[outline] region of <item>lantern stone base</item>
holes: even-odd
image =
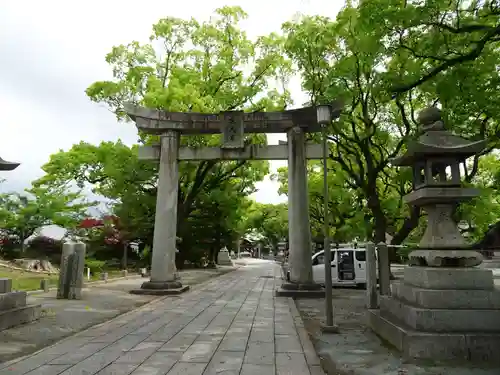
[[[151,281],[147,281],[142,284],[140,289],[135,289],[130,291],[131,294],[150,295],[164,296],[169,295],[177,295],[186,292],[191,288],[187,285],[182,285],[181,281],[167,281],[163,282]]]
[[[382,338],[400,350],[406,359],[414,358],[440,360],[461,360],[475,362],[487,361],[493,363],[500,363],[498,352],[500,345],[500,290],[494,289],[492,270],[476,269],[451,269],[408,267],[405,271],[404,281],[391,284],[391,296],[380,296],[380,309],[368,311],[368,321],[372,329]]]
[[[39,319],[42,311],[41,305],[27,305],[27,292],[12,291],[8,291],[4,293],[0,293],[0,331],[35,321]]]
[[[291,297],[296,299],[307,298],[324,298],[325,294],[324,288],[319,284],[311,283],[304,284],[289,282],[282,284],[275,292],[276,297]]]

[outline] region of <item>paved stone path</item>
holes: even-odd
[[[166,375],[296,375],[323,375],[319,362],[294,303],[290,298],[274,298],[274,290],[281,281],[279,267],[274,262],[240,269],[211,281],[180,297],[168,297],[154,302],[69,338],[21,360],[0,365],[0,375]]]

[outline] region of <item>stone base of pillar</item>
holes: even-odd
[[[380,308],[368,310],[368,321],[373,331],[400,351],[405,359],[425,359],[449,361],[462,361],[482,363],[500,363],[498,352],[500,345],[500,291],[494,287],[492,271],[478,268],[406,267],[403,280],[391,284],[391,296],[380,296]]]
[[[134,289],[130,291],[131,294],[150,295],[164,296],[167,295],[177,295],[187,291],[191,288],[187,285],[183,285],[180,281],[147,281],[142,284],[140,289]]]
[[[280,297],[291,297],[296,299],[305,298],[324,298],[325,294],[324,288],[320,284],[312,283],[303,284],[290,282],[288,282],[281,285],[275,292],[275,296]]]

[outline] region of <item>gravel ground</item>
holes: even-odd
[[[57,300],[55,290],[48,293],[33,294],[28,296],[28,304],[42,304],[42,316],[38,321],[6,330],[0,332],[0,363],[20,356],[29,354],[73,334],[110,319],[154,300],[159,297],[128,294],[129,290],[138,288],[146,279],[134,277],[97,285],[84,289],[82,300]],[[181,276],[183,283],[192,286],[203,282],[211,278],[232,271],[232,267],[222,267],[215,270],[196,270],[182,271]]]
[[[304,321],[305,326],[321,359],[324,370],[329,375],[496,375],[500,374],[500,369],[494,369],[463,367],[453,367],[432,363],[415,362],[411,363],[403,361],[394,349],[384,344],[366,325],[365,291],[345,288],[346,289],[334,289],[333,295],[334,313],[334,319],[340,330],[340,334],[323,334],[320,329],[324,321],[325,304],[323,299],[304,299],[295,301],[298,309]]]

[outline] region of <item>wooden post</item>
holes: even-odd
[[[366,288],[367,298],[366,304],[368,309],[376,309],[379,307],[378,303],[377,280],[377,263],[375,245],[370,242],[366,246],[366,278],[367,284]]]
[[[378,261],[379,275],[380,295],[390,295],[390,273],[391,275],[389,256],[388,252],[388,248],[386,244],[381,242],[377,245]]]

